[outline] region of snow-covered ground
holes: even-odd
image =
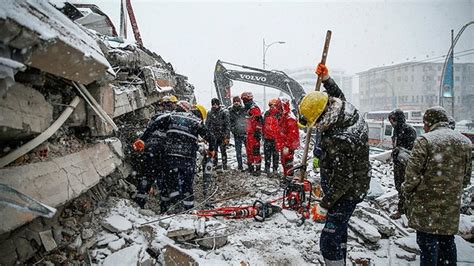
[[[270,217],[263,222],[258,222],[253,219],[242,219],[230,220],[219,218],[201,218],[191,213],[172,216],[158,215],[149,210],[141,210],[134,204],[124,199],[112,198],[109,202],[112,206],[101,219],[102,229],[96,236],[98,242],[90,254],[93,264],[117,265],[134,264],[134,260],[144,263],[186,262],[194,261],[202,265],[300,265],[322,264],[323,260],[319,250],[319,238],[323,225],[307,219],[301,227],[297,225],[298,216],[291,210],[285,210]],[[347,264],[353,261],[370,260],[371,265],[419,265],[419,253],[414,230],[406,227],[406,218],[390,221],[389,214],[396,209],[396,193],[393,183],[392,165],[372,160],[372,174],[371,191],[368,198],[358,206],[350,222]],[[279,179],[262,176],[257,178],[234,170],[217,173],[212,191],[220,191],[214,197],[215,206],[235,206],[252,204],[255,199],[266,201],[281,197],[283,192],[279,185]],[[474,265],[474,245],[456,235],[456,240],[459,265]],[[462,215],[460,229],[466,235],[474,233],[474,215]],[[228,151],[232,168],[237,168],[232,148]],[[201,175],[197,175],[196,186],[200,186]],[[229,200],[219,201],[235,194],[238,195]],[[197,192],[198,202],[205,198]],[[317,174],[311,171],[310,176],[317,179]]]

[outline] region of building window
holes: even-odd
[[[397,78],[398,83],[399,82],[401,81],[401,77],[399,75]]]
[[[408,76],[405,76],[405,81],[408,81]]]
[[[460,77],[458,76],[456,76],[455,79],[455,81],[460,81]]]
[[[411,81],[414,82],[414,76],[412,74],[411,79]]]
[[[455,71],[459,71],[460,70],[459,66],[455,66],[454,69]]]
[[[422,94],[421,96],[420,99],[421,97],[420,102],[423,103],[424,97]]]

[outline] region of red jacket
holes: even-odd
[[[254,105],[248,110],[247,123],[246,131],[247,135],[247,141],[254,142],[259,142],[261,138],[263,120],[261,111],[259,107],[255,105]]]
[[[275,108],[271,108],[264,114],[263,133],[264,139],[276,140],[280,139],[280,134],[279,119],[281,114],[280,113],[278,109]]]
[[[283,114],[280,120],[279,124],[281,131],[282,146],[287,148],[291,150],[295,150],[300,146],[299,130],[296,118],[291,114],[289,106],[289,102],[287,105],[283,104]]]

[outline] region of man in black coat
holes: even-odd
[[[327,180],[326,190],[321,202],[312,208],[313,218],[317,221],[325,220],[325,225],[321,234],[320,249],[327,265],[345,265],[346,254],[348,222],[354,211],[357,204],[362,201],[367,193],[370,181],[369,172],[370,165],[369,160],[368,127],[359,111],[350,103],[346,101],[343,93],[333,79],[329,77],[328,70],[324,64],[319,64],[316,73],[322,77],[323,83],[327,93],[319,92],[310,92],[302,100],[299,107],[300,111],[300,123],[310,125],[314,124],[321,134],[320,147],[323,151],[320,160],[321,175]]]
[[[238,170],[243,170],[242,153],[242,148],[245,144],[246,134],[246,127],[247,123],[246,118],[246,111],[242,104],[239,96],[235,96],[233,99],[233,105],[229,108],[230,130],[234,137],[234,142],[236,154],[238,165]]]
[[[223,170],[227,170],[227,160],[226,147],[229,143],[230,135],[229,116],[226,109],[221,108],[220,100],[214,97],[211,101],[212,108],[210,112],[208,113],[206,121],[206,125],[209,130],[214,136],[214,142],[209,144],[212,149],[216,151],[216,155],[214,158],[214,166],[217,167],[218,160],[217,151],[218,147],[221,151],[221,155],[222,163]]]
[[[399,199],[397,212],[391,215],[391,219],[398,219],[405,213],[405,209],[403,205],[405,201],[403,194],[401,190],[401,186],[405,179],[405,170],[408,157],[408,151],[412,150],[416,136],[416,131],[412,126],[406,123],[406,119],[404,113],[401,109],[395,109],[389,114],[388,118],[394,129],[392,137],[392,146],[393,144],[392,158],[394,165],[394,179],[395,187],[398,193]]]

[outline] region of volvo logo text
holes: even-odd
[[[245,74],[240,74],[240,77],[243,79],[249,80],[253,80],[257,81],[266,82],[266,77],[260,76],[262,77],[256,76]]]

